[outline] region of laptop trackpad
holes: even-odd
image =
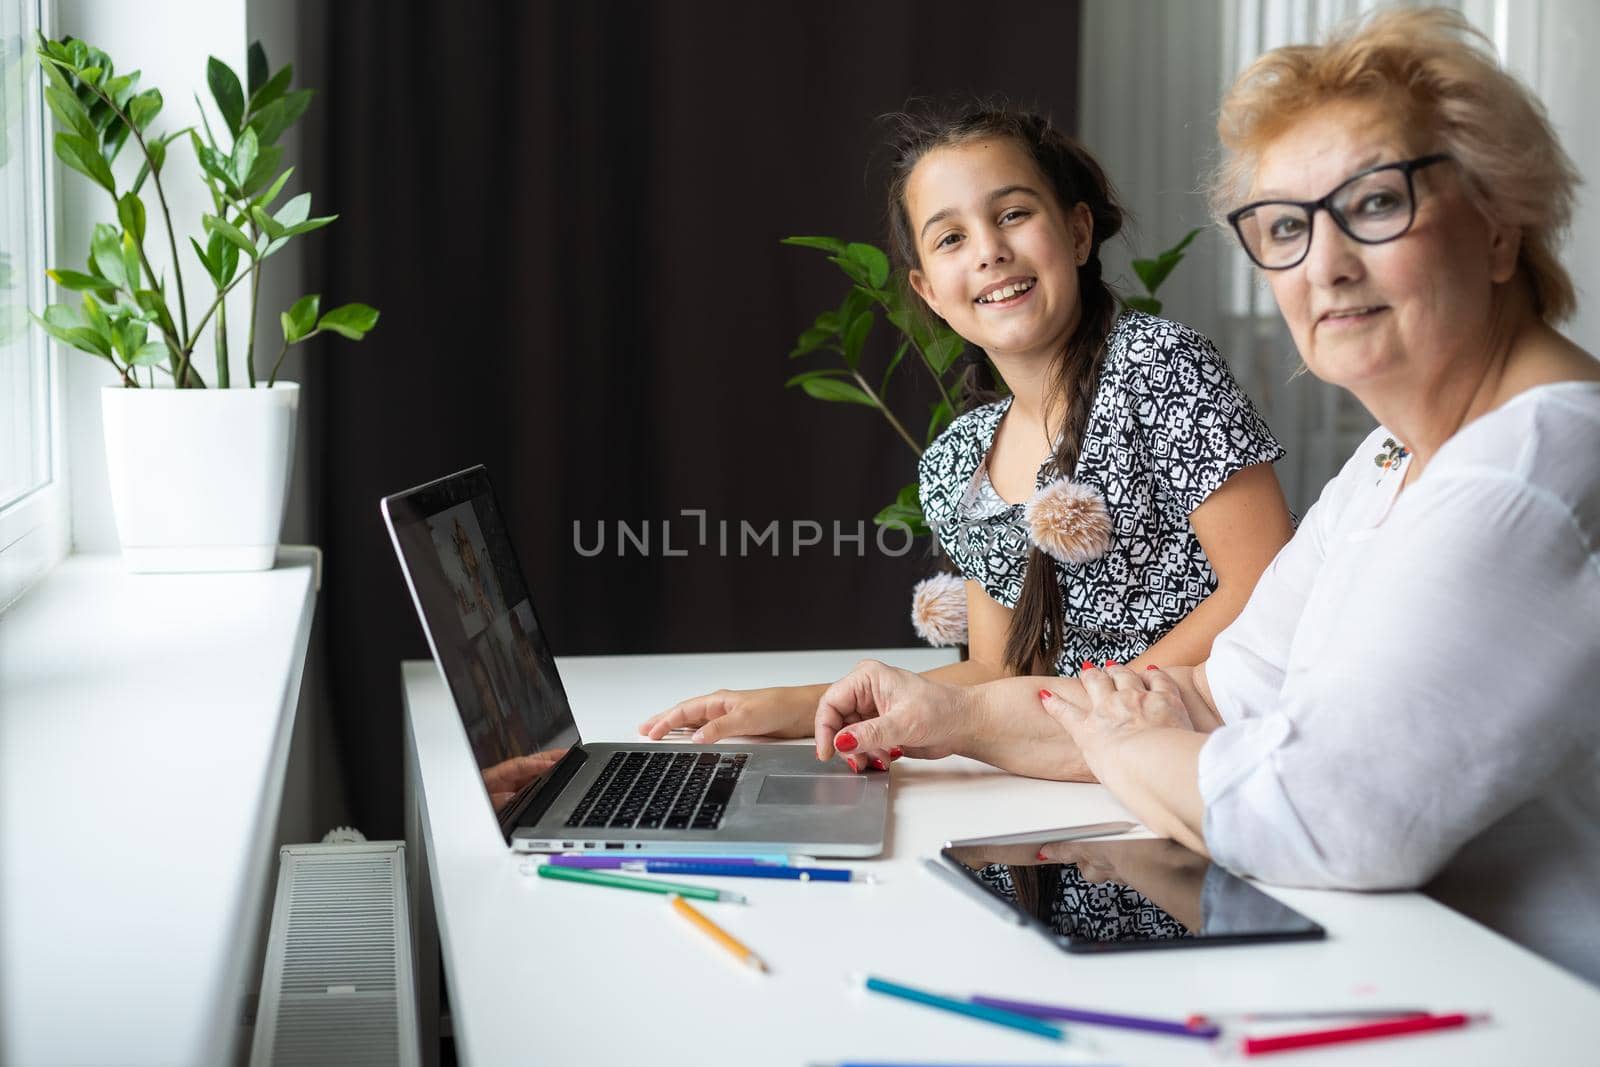
[[[862,799],[866,783],[860,778],[840,776],[796,775],[769,774],[764,780],[755,802],[762,804],[817,805],[840,806],[858,803]]]

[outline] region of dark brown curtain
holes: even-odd
[[[1000,91],[1075,127],[1078,3],[1042,3],[1004,12],[952,0],[774,5],[730,2],[341,3],[303,3],[301,80],[321,90],[307,123],[307,171],[319,207],[340,212],[340,222],[310,246],[313,282],[327,305],[360,298],[382,309],[381,326],[358,347],[333,340],[310,354],[306,423],[320,481],[313,514],[327,557],[320,627],[352,816],[371,834],[399,836],[402,729],[398,661],[428,654],[378,514],[380,496],[482,461],[494,477],[537,606],[558,654],[888,646],[915,644],[907,613],[911,585],[933,567],[920,549],[898,559],[878,552],[870,517],[915,475],[915,456],[872,410],[818,402],[781,386],[789,375],[824,362],[786,359],[797,333],[847,291],[843,277],[816,252],[778,246],[786,234],[829,234],[884,244],[880,116],[916,95]],[[920,434],[932,394],[908,367],[895,396]],[[762,528],[779,521],[781,557],[768,544],[738,556],[739,522]],[[650,554],[618,548],[617,521],[651,526]],[[824,543],[794,551],[794,521],[820,523]],[[866,520],[865,555],[850,541],[833,553],[834,522],[850,535]],[[590,558],[575,550],[574,523],[587,550],[604,522],[606,550]],[[881,367],[889,332],[881,323],[868,362]],[[683,557],[664,557],[659,536],[664,519]],[[681,510],[706,511],[710,545],[698,546],[698,523]],[[730,523],[730,557],[717,551],[719,520]]]

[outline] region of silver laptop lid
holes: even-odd
[[[382,511],[429,644],[453,697],[503,833],[509,834],[520,811],[580,738],[567,697],[526,588],[485,468],[481,465],[382,499]]]

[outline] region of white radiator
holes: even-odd
[[[250,1059],[252,1067],[288,1067],[292,1065],[421,1065],[406,891],[403,842],[287,846],[280,849],[281,864]]]

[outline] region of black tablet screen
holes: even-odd
[[[1176,947],[1268,940],[1321,938],[1325,933],[1320,926],[1206,859],[1169,839],[1115,840],[1042,840],[1019,844],[1014,836],[1001,843],[976,840],[953,843],[942,854],[956,870],[1070,951]]]

